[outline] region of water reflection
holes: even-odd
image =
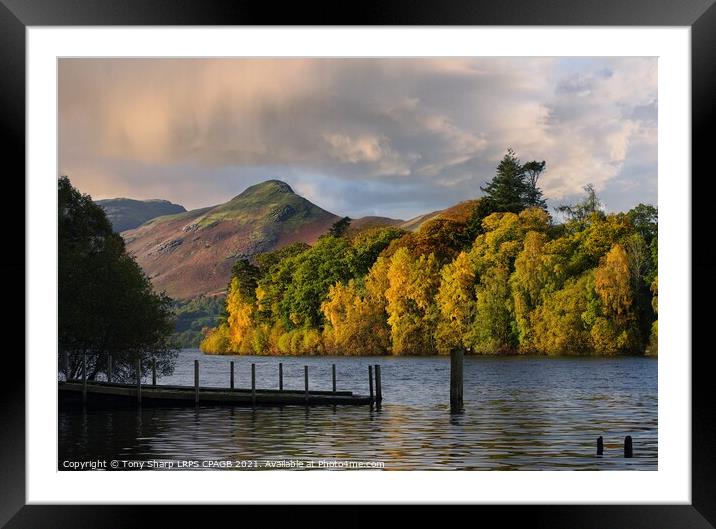
[[[335,358],[284,359],[284,382],[302,383],[302,365],[310,363],[316,389],[331,389],[331,363],[337,364],[341,389],[367,393],[367,364],[381,362],[384,402],[380,409],[358,406],[243,408],[129,408],[108,411],[91,407],[62,410],[59,417],[60,460],[93,458],[229,460],[332,460],[383,461],[387,470],[422,469],[588,470],[657,469],[657,361],[637,358],[604,359],[468,358],[465,362],[465,413],[452,416],[448,410],[449,361],[443,358]],[[278,359],[233,359],[248,373],[252,361],[257,363],[257,387],[275,387]],[[202,358],[202,380],[215,385],[225,384],[224,367],[229,358]],[[623,439],[626,434],[634,438],[634,459],[623,459]],[[596,438],[604,436],[605,456],[596,457]],[[178,361],[191,366],[195,352],[184,352]],[[168,383],[187,383],[180,368]]]

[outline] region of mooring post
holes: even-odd
[[[63,355],[64,370],[67,383],[70,379],[69,362],[69,355],[68,351],[65,351]]]
[[[152,357],[152,386],[156,388],[156,381],[157,380],[156,373],[156,358]]]
[[[194,365],[194,376],[195,396],[195,404],[199,404],[199,361],[195,358]]]
[[[282,363],[279,363],[279,391],[283,391],[283,367]]]
[[[234,375],[234,361],[230,361],[230,389],[234,389],[235,384]]]
[[[601,436],[599,436],[597,440],[597,455],[603,455],[603,437]]]
[[[140,358],[138,359],[137,360],[136,381],[137,387],[137,401],[141,406],[141,358]]]
[[[632,437],[628,435],[625,437],[624,444],[624,457],[627,458],[632,458],[633,456],[633,448]]]
[[[110,352],[108,355],[107,377],[107,382],[111,384],[112,378],[112,355]]]
[[[381,376],[380,365],[376,364],[375,367],[375,378],[376,400],[376,405],[380,405],[382,401],[382,393]]]
[[[370,401],[372,405],[374,402],[373,379],[373,366],[369,364],[368,368],[369,380],[369,389]]]
[[[251,368],[251,379],[252,401],[252,406],[255,406],[256,402],[256,387],[255,374],[255,365],[256,364],[252,363]]]
[[[450,413],[459,413],[463,411],[463,358],[464,354],[462,349],[453,349],[450,354]]]
[[[83,383],[82,396],[82,402],[86,404],[87,398],[87,368],[86,353],[83,353],[82,364],[82,379]]]
[[[308,370],[308,366],[304,366],[304,372],[305,392],[305,399],[306,405],[308,404],[309,400],[309,391]]]
[[[332,364],[332,390],[335,395],[336,392],[336,365],[334,364]]]

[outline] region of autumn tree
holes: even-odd
[[[518,338],[515,326],[513,322],[513,307],[509,284],[509,272],[505,264],[498,264],[481,276],[480,282],[476,288],[475,320],[471,333],[471,346],[475,351],[490,354],[515,352],[517,347]]]
[[[533,310],[543,301],[545,296],[555,290],[555,283],[559,283],[560,269],[553,266],[551,256],[545,253],[546,234],[530,230],[526,235],[521,252],[516,256],[514,271],[510,278],[515,321],[519,346],[522,352],[532,350],[530,315]]]
[[[630,352],[637,344],[637,331],[633,306],[633,294],[631,276],[627,254],[620,244],[615,244],[603,260],[602,264],[595,270],[595,291],[601,300],[603,316],[599,317],[594,321],[591,332],[595,349],[599,352],[605,354],[614,354],[624,352]]]
[[[386,323],[386,315],[382,306],[367,293],[361,290],[353,279],[348,284],[338,283],[330,288],[327,300],[323,302],[322,309],[326,323],[324,331],[324,337],[327,348],[334,354],[357,355],[381,355],[387,353],[390,343],[389,329]]]
[[[595,300],[594,293],[594,280],[592,271],[579,277],[567,279],[563,288],[546,296],[543,302],[530,315],[530,321],[532,332],[531,341],[537,351],[549,355],[564,355],[589,354],[593,353],[592,339],[588,327],[583,318]]]
[[[437,309],[434,303],[434,298],[439,286],[439,269],[434,255],[422,255],[414,259],[405,248],[401,248],[392,256],[388,273],[388,287],[385,293],[387,303],[386,310],[388,317],[387,321],[391,329],[392,353],[397,355],[406,354],[429,354],[435,351],[434,338],[435,326],[437,322]]]
[[[652,324],[650,331],[649,346],[648,344],[647,353],[651,355],[658,355],[658,319],[655,319]],[[653,295],[652,302],[652,307],[655,314],[658,314],[658,277],[655,277],[651,285],[651,290]]]
[[[436,302],[440,312],[440,316],[436,333],[436,340],[438,351],[444,354],[449,353],[453,348],[460,347],[465,348],[470,345],[469,340],[470,331],[474,323],[476,302],[475,287],[476,277],[473,264],[466,252],[461,252],[453,262],[443,267],[441,274],[441,280],[439,290],[436,296]]]
[[[225,320],[207,334],[202,346],[220,352],[253,352],[263,354],[435,354],[461,348],[474,353],[598,354],[607,355],[645,352],[649,335],[648,351],[656,355],[657,327],[656,321],[658,229],[656,208],[641,204],[626,213],[605,213],[592,185],[585,186],[586,196],[576,204],[559,208],[566,218],[565,224],[553,224],[538,184],[546,162],[520,162],[513,151],[508,151],[481,199],[461,203],[422,224],[414,233],[390,226],[346,231],[349,219],[342,219],[312,246],[300,242],[235,265],[228,291]]]

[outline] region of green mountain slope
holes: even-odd
[[[156,288],[177,299],[187,299],[202,295],[214,295],[224,290],[230,276],[231,267],[238,258],[250,258],[259,253],[273,250],[297,241],[313,243],[340,217],[322,209],[294,192],[288,184],[277,180],[270,180],[250,187],[240,194],[224,204],[155,218],[136,228],[123,233],[128,248],[151,279]]]

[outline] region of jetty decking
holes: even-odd
[[[199,386],[199,362],[195,359],[194,368],[194,386],[168,385],[156,384],[156,368],[152,362],[152,384],[143,384],[139,375],[136,383],[112,382],[111,368],[107,375],[108,381],[87,380],[85,366],[87,361],[83,361],[82,378],[58,382],[59,399],[61,403],[81,403],[147,405],[216,405],[263,406],[300,405],[304,406],[323,405],[380,405],[382,398],[380,375],[380,366],[375,365],[375,379],[373,366],[369,366],[369,395],[359,395],[349,391],[337,391],[336,386],[336,376],[335,365],[332,366],[333,387],[332,391],[309,389],[308,366],[304,367],[304,390],[289,390],[283,388],[283,365],[279,363],[279,389],[256,389],[255,374],[255,364],[252,364],[251,388],[234,388],[234,362],[230,362],[230,388]],[[373,389],[374,381],[376,389],[375,395]],[[142,373],[139,365],[137,372]]]

